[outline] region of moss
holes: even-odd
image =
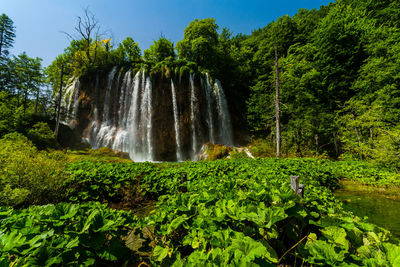
[[[219,159],[222,159],[227,157],[232,150],[232,148],[228,146],[226,146],[219,144],[215,144],[215,145],[208,143],[206,147],[207,160],[212,161]]]
[[[273,157],[276,155],[274,150],[269,142],[263,139],[255,139],[257,140],[253,140],[251,145],[249,149],[250,152],[253,156],[258,157],[264,158],[265,157]]]

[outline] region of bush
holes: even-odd
[[[249,158],[249,157],[245,151],[241,151],[235,150],[230,153],[230,158],[233,159],[244,159]]]
[[[28,136],[36,146],[40,149],[50,148],[54,148],[58,145],[55,139],[53,131],[52,131],[47,123],[43,122],[37,122],[28,132]]]
[[[4,136],[0,141],[0,205],[17,206],[27,204],[39,204],[53,202],[57,202],[63,196],[60,194],[61,182],[64,178],[63,165],[63,160],[60,156],[56,159],[49,156],[50,153],[38,151],[36,147],[24,136],[18,133],[12,133]]]
[[[260,158],[269,157],[274,157],[276,154],[274,150],[271,146],[270,143],[265,140],[261,139],[257,139],[253,141],[251,146],[250,149],[249,148],[251,154],[256,157],[262,157]]]

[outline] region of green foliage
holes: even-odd
[[[64,178],[63,165],[64,157],[59,158],[55,158],[46,152],[39,152],[25,136],[17,133],[12,133],[4,136],[0,141],[0,205],[7,205],[14,206],[28,204],[36,204],[52,202],[57,202],[62,196],[61,191],[61,182]]]
[[[175,57],[174,44],[166,38],[165,37],[161,37],[151,45],[150,44],[150,48],[144,51],[144,59],[149,62],[154,62],[156,63],[161,62],[165,60],[174,60]]]
[[[124,61],[131,62],[136,62],[141,61],[141,51],[138,44],[131,37],[127,37],[126,39],[122,41],[122,42],[116,50],[116,53],[119,53],[119,49],[120,51],[123,55],[123,57]]]
[[[13,25],[13,21],[5,14],[4,13],[0,15],[0,58],[4,58],[4,57],[8,56],[9,53],[8,48],[12,48],[15,36],[15,26]]]
[[[180,58],[188,59],[189,61],[193,61],[206,68],[210,69],[214,66],[215,62],[216,51],[218,40],[218,35],[217,31],[218,27],[216,23],[215,24],[215,19],[208,18],[200,20],[196,19],[189,24],[186,28],[184,32],[184,39],[178,42],[177,45],[178,54]]]
[[[128,235],[129,230],[128,226],[135,220],[129,212],[115,211],[109,209],[104,205],[98,203],[76,204],[61,203],[57,205],[35,206],[22,210],[0,207],[0,218],[1,222],[0,229],[0,264],[14,266],[39,266],[72,265],[89,266],[109,262],[117,264],[127,263],[133,259],[132,254],[125,244],[123,237]]]
[[[281,159],[268,158],[256,160],[245,159],[204,162],[166,163],[162,164],[144,163],[117,164],[101,162],[75,162],[66,167],[70,177],[63,184],[71,201],[88,201],[93,200],[119,203],[136,199],[157,199],[157,209],[139,219],[126,212],[117,212],[97,203],[48,205],[21,210],[2,208],[0,215],[0,259],[4,262],[37,262],[42,265],[49,261],[87,265],[100,264],[105,261],[117,264],[147,262],[156,266],[167,265],[185,265],[212,264],[217,266],[294,264],[294,254],[308,264],[364,266],[373,262],[388,266],[396,264],[398,247],[388,232],[343,211],[330,190],[338,186],[337,177],[351,177],[358,173],[362,176],[373,174],[373,167],[358,163],[334,162],[318,159]],[[305,186],[304,199],[299,198],[290,188],[290,175],[299,175]],[[9,136],[14,141],[22,137]],[[6,241],[13,238],[12,244]],[[291,253],[285,253],[292,247]]]
[[[131,201],[136,195],[141,193],[140,182],[140,177],[145,174],[149,174],[155,170],[154,165],[149,163],[141,164],[127,164],[119,163],[111,164],[106,164],[99,162],[82,161],[71,164],[67,166],[68,178],[63,185],[66,189],[66,197],[73,201],[98,201],[117,202]]]
[[[381,165],[358,160],[352,160],[348,159],[343,161],[332,162],[335,172],[335,176],[341,179],[345,179],[360,182],[364,184],[377,186],[384,187],[400,186],[400,175],[390,167],[389,168],[385,168]]]
[[[244,151],[232,150],[234,151],[230,152],[229,157],[232,159],[244,159],[249,158],[248,154]]]
[[[396,20],[398,3],[391,1],[337,1],[319,10],[301,10],[291,18],[287,16],[282,17],[263,28],[240,40],[240,45],[247,48],[247,58],[251,59],[247,64],[253,71],[249,85],[251,93],[247,101],[247,121],[253,133],[258,137],[274,138],[274,97],[273,45],[278,44],[281,92],[282,149],[285,153],[301,155],[327,153],[332,156],[337,156],[344,152],[362,158],[381,162],[385,161],[384,151],[392,155],[397,153],[391,141],[384,136],[396,131],[398,123],[398,59],[399,43],[398,24]],[[392,158],[383,164],[397,167]],[[276,144],[270,142],[271,149]]]
[[[266,140],[260,139],[255,139],[257,140],[253,140],[251,145],[249,149],[251,154],[256,157],[258,157],[262,158],[275,156],[275,152],[271,147],[270,143]]]
[[[52,148],[56,147],[56,143],[57,143],[54,136],[54,132],[52,131],[47,123],[43,122],[37,122],[30,130],[29,128],[28,135],[29,139],[34,143],[37,148],[42,149],[48,148]]]

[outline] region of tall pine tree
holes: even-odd
[[[15,36],[15,28],[13,24],[13,22],[7,15],[3,13],[0,17],[0,58],[2,58],[8,55],[8,51],[7,49],[12,47],[13,45],[14,40]]]

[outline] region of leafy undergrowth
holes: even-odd
[[[340,178],[359,182],[363,184],[376,186],[381,187],[389,187],[393,186],[398,187],[400,186],[400,173],[398,173],[392,169],[382,167],[382,166],[364,161],[336,161],[330,163],[335,172],[335,175]]]
[[[96,161],[109,162],[128,163],[132,162],[129,157],[128,153],[114,151],[109,148],[104,147],[97,149],[89,149],[89,148],[81,150],[66,150],[66,154],[68,161],[72,162],[83,161]]]
[[[66,199],[77,204],[62,204],[31,207],[25,210],[1,209],[0,218],[0,258],[3,264],[24,265],[81,265],[104,264],[118,266],[144,263],[156,266],[197,266],[201,265],[220,266],[273,266],[280,264],[299,266],[303,265],[368,266],[395,266],[400,264],[400,247],[387,231],[368,223],[344,211],[333,195],[331,189],[337,188],[336,167],[330,161],[311,159],[267,159],[255,160],[241,159],[210,162],[154,164],[150,163],[130,163],[78,162],[68,165],[69,178],[65,181]],[[110,206],[117,203],[130,203],[134,213],[137,202],[157,201],[157,209],[139,218],[126,211],[115,211],[104,205],[93,202],[80,204],[87,201],[107,202]],[[297,196],[290,187],[289,175],[299,175],[305,186],[304,199]]]

